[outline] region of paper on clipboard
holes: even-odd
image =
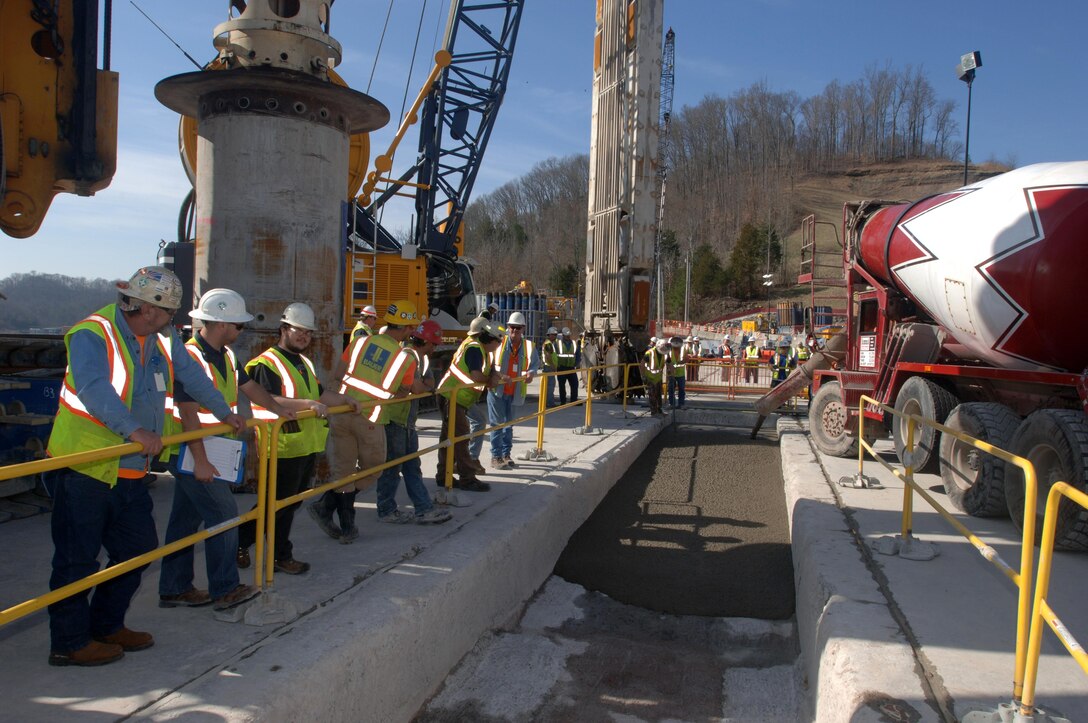
[[[240,484],[244,473],[245,447],[245,441],[217,436],[203,438],[204,450],[209,461],[219,473],[215,478],[226,481],[232,484]],[[180,471],[192,474],[194,470],[194,460],[187,443],[180,446],[178,465]]]

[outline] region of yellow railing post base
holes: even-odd
[[[573,428],[572,432],[577,435],[603,435],[603,428],[587,426],[577,427]]]
[[[1020,710],[1020,705],[1014,702],[1001,703],[994,709],[977,709],[968,711],[960,720],[964,723],[1070,723],[1070,720],[1055,714],[1049,713],[1042,709],[1034,708],[1031,715],[1024,715]]]
[[[455,507],[464,507],[471,506],[471,502],[463,496],[458,494],[457,490],[442,488],[435,492],[434,499],[436,504]]]
[[[841,477],[838,482],[839,486],[862,489],[883,489],[884,485],[873,476],[865,475],[859,472],[855,475]]]
[[[526,461],[538,461],[549,462],[557,460],[557,457],[549,453],[543,448],[536,448],[538,449],[529,450],[520,457]]]

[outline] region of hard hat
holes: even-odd
[[[181,306],[182,294],[182,285],[180,280],[173,272],[162,266],[149,266],[138,269],[128,281],[117,282],[116,287],[122,294],[131,298],[140,300],[168,310],[176,310]]]
[[[684,341],[689,342],[691,342],[695,340],[694,336],[688,335]]]
[[[281,318],[281,322],[300,329],[316,331],[316,324],[314,310],[308,305],[301,302],[296,302],[287,306]]]
[[[650,340],[651,344],[653,344],[657,342],[657,337],[655,336],[651,336]]]
[[[499,307],[497,303],[495,302],[489,302],[487,306],[488,310],[494,311],[498,311]]]
[[[442,329],[439,323],[431,319],[427,319],[420,323],[416,330],[412,332],[411,336],[436,345],[441,344],[442,340]]]
[[[408,300],[399,300],[390,304],[383,319],[386,324],[390,324],[398,326],[413,326],[418,325],[419,321],[415,304]]]
[[[678,336],[674,336],[669,340],[669,344],[673,347],[678,348],[682,346],[684,342],[682,338]]]
[[[692,340],[697,342],[700,341],[700,337],[698,336],[694,336]]]
[[[507,321],[507,325],[516,325],[524,327],[526,325],[523,314],[520,312],[513,312]]]
[[[254,317],[246,311],[245,302],[242,296],[233,290],[219,288],[206,291],[200,299],[197,308],[189,312],[190,317],[197,320],[233,323],[243,323],[251,321]]]
[[[547,329],[546,335],[556,335],[558,334],[558,330],[553,326]]]
[[[565,335],[570,335],[571,331],[569,327],[563,327],[562,330],[562,334]]]
[[[377,312],[376,308],[372,305],[364,306],[360,313],[360,316],[367,317],[365,316],[377,317]]]
[[[656,348],[660,351],[665,351],[669,346],[669,341],[663,338],[656,341]]]
[[[778,348],[787,348],[791,345],[790,344],[785,338],[779,340],[777,344]]]
[[[470,323],[468,335],[476,335],[484,333],[497,338],[501,335],[496,326],[487,319],[482,317],[477,317]]]

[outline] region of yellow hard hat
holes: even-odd
[[[415,304],[409,300],[399,300],[390,304],[383,319],[383,323],[399,326],[417,326],[419,321]]]

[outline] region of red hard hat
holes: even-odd
[[[412,336],[433,344],[438,345],[442,343],[442,327],[438,322],[428,319],[419,324]]]

